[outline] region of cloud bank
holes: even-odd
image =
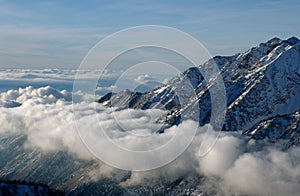
[[[118,74],[114,72],[110,71],[94,70],[82,70],[60,69],[0,69],[0,92],[5,92],[9,90],[16,90],[30,86],[35,88],[39,88],[44,87],[49,85],[54,88],[58,90],[66,90],[70,92],[73,90],[74,79],[80,85],[86,85],[86,82],[97,81],[101,75],[101,84],[98,84],[98,88],[96,92],[100,95],[103,95],[109,91],[115,89],[114,82]],[[83,87],[82,90],[88,90]]]
[[[103,127],[108,131],[111,138],[120,143],[135,149],[144,149],[148,145],[153,147],[169,141],[178,131],[184,138],[184,133],[197,126],[197,122],[186,121],[177,127],[168,128],[164,134],[156,134],[156,126],[141,126],[162,112],[158,110],[141,111],[137,110],[126,110],[118,111],[113,108],[109,110],[99,104],[95,105],[92,99],[82,99],[72,105],[71,98],[71,93],[54,89],[48,86],[36,89],[32,87],[16,90],[10,90],[0,94],[2,107],[0,107],[0,136],[6,134],[22,134],[27,135],[27,141],[24,148],[38,148],[45,153],[56,151],[66,151],[80,159],[96,160],[83,143],[78,135],[74,121],[74,109],[76,113],[76,119],[87,125],[88,131],[95,132],[99,131],[99,118]],[[182,177],[205,178],[204,189],[211,189],[220,195],[230,195],[234,194],[249,195],[300,195],[300,147],[293,147],[286,151],[281,150],[280,144],[269,144],[262,141],[255,141],[238,133],[226,132],[218,133],[213,131],[211,126],[207,125],[198,130],[193,142],[186,151],[173,162],[161,168],[145,172],[132,172],[128,179],[119,183],[123,187],[147,184],[154,184],[160,182],[170,182]],[[87,173],[92,181],[107,177],[112,177],[123,171],[109,166],[99,161],[99,167]],[[136,141],[136,133],[148,138],[148,143]],[[115,120],[116,116],[120,123],[127,126],[127,132],[120,128]],[[14,104],[19,103],[18,107],[8,108],[5,104]],[[205,155],[200,151],[204,149],[210,149]],[[215,142],[215,137],[219,137],[211,150],[210,145]],[[111,149],[104,149],[110,153],[116,153],[108,151]],[[122,156],[120,153],[115,156]]]

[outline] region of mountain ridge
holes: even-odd
[[[191,67],[178,76],[174,77],[165,84],[149,92],[143,93],[127,92],[112,93],[105,103],[110,106],[124,108],[146,109],[151,108],[159,108],[169,111],[158,121],[173,125],[178,125],[192,111],[199,105],[199,118],[191,115],[187,117],[199,121],[200,126],[210,122],[211,108],[211,98],[209,94],[209,88],[201,73],[199,68],[206,69],[210,67],[214,64],[217,65],[223,78],[226,91],[227,107],[223,131],[241,131],[250,135],[250,130],[258,123],[272,117],[279,115],[287,115],[292,113],[300,108],[300,104],[297,99],[300,95],[300,40],[294,36],[284,41],[275,37],[264,43],[250,49],[243,53],[239,53],[231,56],[216,56],[206,62],[198,67]],[[104,103],[103,99],[99,99],[98,103]],[[272,138],[271,135],[265,134],[265,137]],[[177,89],[185,89],[184,91]],[[278,129],[286,129],[282,127]]]

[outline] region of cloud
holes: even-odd
[[[75,91],[81,90],[84,94],[88,91],[93,92],[89,94],[103,95],[110,91],[114,89],[114,81],[117,76],[117,74],[113,72],[109,71],[104,72],[100,70],[75,70],[53,69],[0,69],[0,81],[1,83],[0,88],[0,92],[3,92],[11,90],[17,90],[21,87],[24,88],[31,85],[33,89],[42,88],[40,87],[50,86],[59,90],[66,90],[69,92],[73,91],[74,82],[75,80],[77,85],[81,88]],[[98,81],[99,82],[97,89],[89,89],[94,87]],[[97,80],[101,75],[101,81]],[[85,87],[89,86],[90,88]]]
[[[94,93],[99,94],[104,94],[110,92],[112,92],[118,87],[114,85],[110,85],[112,86],[98,86],[95,91],[97,91]]]
[[[277,149],[268,148],[263,151],[257,152],[246,153],[240,156],[235,162],[232,168],[227,171],[223,177],[226,188],[229,193],[234,193],[258,195],[298,195],[300,191],[299,183],[300,171],[300,162],[299,158],[300,148],[293,148],[286,152],[281,151]]]
[[[30,86],[23,89],[19,87],[19,90],[10,90],[6,92],[0,94],[0,98],[5,101],[9,101],[12,103],[24,103],[29,100],[35,100],[40,103],[46,104],[47,103],[54,103],[58,101],[59,100],[71,101],[72,99],[72,94],[70,93],[65,90],[60,91],[49,86],[43,87],[36,89],[35,89],[31,86]]]
[[[145,75],[139,75],[135,80],[136,82],[141,84],[145,84],[149,81],[153,80],[153,78],[148,74],[143,74]]]
[[[179,134],[183,138],[196,126],[198,122],[186,121],[179,125],[166,129],[164,134],[156,134],[156,128],[152,121],[164,111],[157,110],[121,110],[109,109],[99,104],[95,105],[92,101],[82,101],[72,104],[69,92],[57,90],[51,87],[36,88],[29,87],[19,90],[11,90],[1,94],[1,101],[8,100],[21,102],[21,106],[12,108],[0,107],[0,136],[4,134],[23,134],[28,136],[24,148],[33,149],[40,148],[45,154],[55,151],[66,151],[80,159],[96,160],[86,147],[79,136],[76,128],[75,119],[86,128],[86,132],[99,133],[99,122],[112,139],[119,144],[132,149],[138,150],[156,147],[169,141],[175,134]],[[180,178],[190,179],[201,178],[201,190],[208,192],[214,192],[221,195],[298,195],[300,191],[299,185],[300,177],[300,147],[295,147],[283,152],[279,145],[265,143],[265,141],[256,141],[239,134],[230,132],[216,133],[209,124],[198,129],[193,142],[186,151],[171,163],[160,168],[144,172],[130,172],[129,178],[118,183],[123,188],[140,185],[147,185],[172,182]],[[98,167],[86,173],[91,181],[96,181],[102,178],[116,178],[122,174],[128,174],[128,172],[111,167],[99,161]],[[119,156],[125,162],[130,162],[129,158],[125,158],[108,148],[104,148],[106,152]],[[200,147],[204,140],[209,142],[204,143],[204,149],[211,149],[207,154],[199,153]],[[142,138],[147,135],[147,140],[136,138]],[[217,137],[217,142],[213,143]],[[213,144],[213,148],[209,148]]]
[[[243,151],[244,151],[242,143],[242,140],[233,136],[229,135],[225,135],[220,137],[215,145],[210,152],[201,158],[199,158],[199,165],[200,173],[203,173],[204,175],[211,176],[217,176],[222,175],[233,165],[235,158],[236,160]],[[207,138],[210,139],[212,138]]]
[[[59,81],[63,80],[72,81],[76,78],[77,79],[82,79],[99,78],[101,74],[101,78],[112,78],[116,76],[117,74],[107,70],[103,71],[98,69],[90,70],[86,69],[88,70],[81,69],[83,70],[71,69],[58,69],[54,68],[56,69],[0,69],[0,76],[2,80],[20,80],[39,81],[39,82],[44,80],[53,81]]]

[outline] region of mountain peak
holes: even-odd
[[[266,42],[266,44],[275,45],[273,44],[278,44],[283,40],[279,39],[281,38],[275,37]]]
[[[300,41],[297,37],[293,36],[288,39],[284,41],[286,42],[290,45],[294,45],[300,42]]]
[[[265,43],[261,43],[260,45],[266,45],[271,46],[280,44],[282,42],[286,43],[290,45],[294,45],[300,42],[300,41],[297,37],[293,36],[291,37],[286,40],[281,40],[280,38],[276,37],[275,37],[271,39]]]
[[[256,49],[266,51],[264,50],[269,51],[270,48],[273,48],[281,43],[283,41],[280,38],[276,37],[275,37],[271,39],[266,42],[260,43],[258,47],[254,47],[253,49]]]

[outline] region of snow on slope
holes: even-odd
[[[300,108],[300,42],[296,37],[292,37],[286,40],[281,40],[278,38],[274,38],[251,49],[243,53],[227,57],[217,56],[211,59],[199,67],[206,69],[210,69],[214,63],[219,67],[226,88],[227,106],[225,121],[223,128],[224,131],[241,131],[245,132],[256,124],[266,119],[279,115],[289,114]],[[208,86],[200,71],[197,67],[192,67],[180,75],[172,79],[166,84],[152,91],[140,95],[134,99],[129,98],[123,99],[118,93],[111,96],[115,101],[111,106],[117,106],[121,101],[123,107],[146,109],[155,106],[165,109],[167,113],[158,121],[165,121],[170,124],[179,124],[182,120],[187,118],[198,119],[201,126],[210,122],[211,108],[211,99]],[[281,132],[285,127],[281,127],[276,131]],[[116,95],[119,99],[115,99]]]
[[[205,157],[198,157],[197,151],[199,146],[193,145],[172,163],[161,168],[147,172],[128,172],[109,167],[93,157],[83,148],[73,126],[73,112],[69,93],[49,87],[21,89],[0,94],[3,101],[0,130],[0,178],[41,182],[69,194],[137,195],[217,195],[299,195],[300,161],[299,157],[300,147],[288,148],[299,143],[299,77],[299,40],[292,38],[286,41],[275,38],[244,53],[226,57],[214,57],[202,66],[208,66],[215,62],[219,67],[225,83],[228,109],[224,129],[220,135],[217,143]],[[180,124],[176,129],[184,131],[191,128],[184,118],[193,118],[203,125],[209,123],[211,102],[207,85],[198,68],[193,67],[155,90],[145,93],[133,93],[127,90],[117,93],[108,94],[99,100],[109,106],[116,106],[122,109],[130,107],[136,109],[159,108],[165,110],[165,116],[157,120],[165,121],[171,124]],[[122,137],[122,133],[115,124],[111,115],[104,107],[98,104],[97,112],[109,130],[129,144],[136,145],[138,140],[127,137]],[[94,104],[79,102],[75,106],[88,128],[97,130],[96,123],[91,116],[95,115]],[[155,143],[165,135],[152,133],[149,138]],[[11,103],[17,102],[21,105],[12,109],[4,102]],[[128,125],[133,126],[136,119],[125,119]],[[205,138],[203,133],[197,133],[195,141]],[[145,111],[139,110],[130,110],[138,113],[141,118]],[[215,132],[211,132],[207,139],[216,138]],[[123,110],[116,111],[117,114],[127,117]],[[276,144],[270,144],[261,139],[267,138]],[[199,110],[198,114],[192,113],[193,109]],[[241,135],[234,131],[241,131],[246,135]],[[134,130],[140,127],[130,127]],[[285,151],[281,150],[283,144]]]

